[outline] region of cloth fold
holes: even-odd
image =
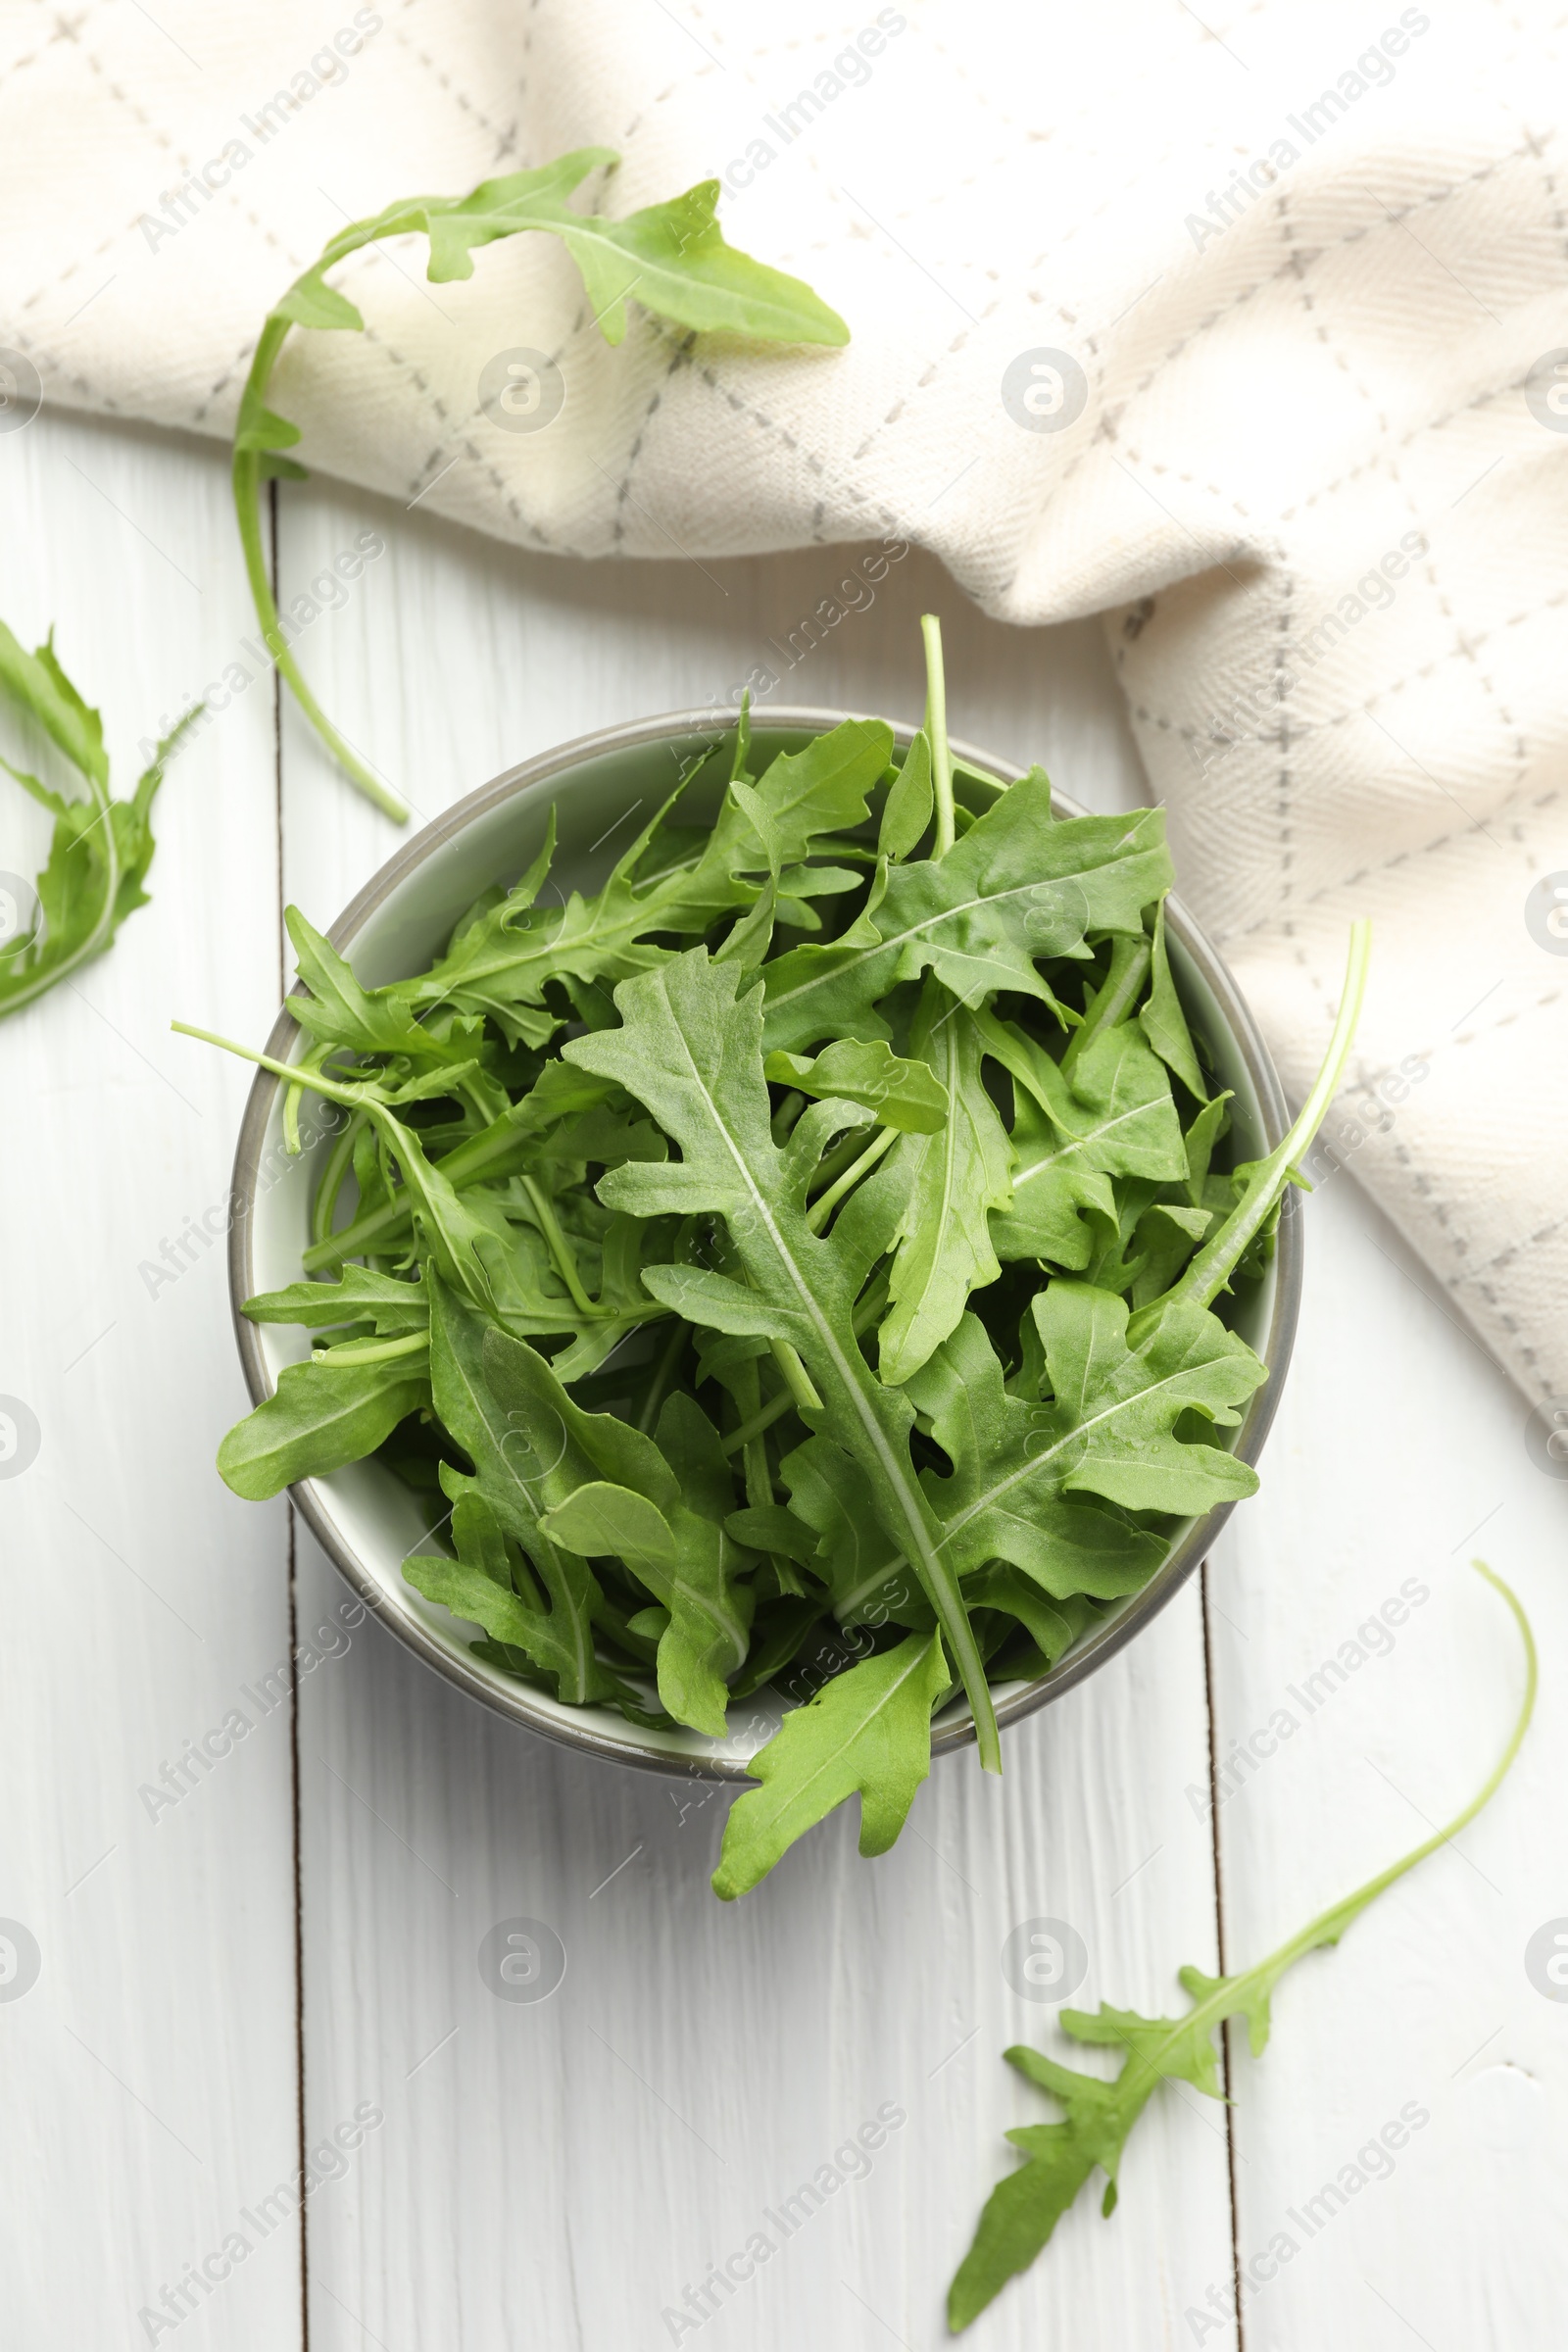
[[[595,143],[624,158],[583,193],[617,214],[716,174],[730,241],[808,280],[852,324],[847,351],[761,351],[638,321],[620,350],[604,346],[567,257],[538,236],[488,248],[469,282],[430,288],[414,243],[354,256],[337,280],[367,315],[367,333],[295,333],[276,374],[273,405],[304,426],[304,462],[530,548],[594,556],[721,555],[893,535],[930,547],[988,612],[1026,625],[1102,612],[1155,796],[1167,802],[1180,889],[1236,971],[1298,1101],[1328,1036],[1350,917],[1375,919],[1374,972],[1353,1073],[1312,1164],[1321,1179],[1348,1166],[1421,1251],[1444,1311],[1455,1306],[1542,1410],[1568,1389],[1568,193],[1561,18],[1540,9],[1254,6],[1203,21],[1165,0],[1125,0],[1118,9],[803,6],[789,12],[704,0],[393,0],[353,10],[278,0],[262,21],[161,0],[157,17],[114,0],[69,14],[0,9],[0,114],[12,191],[0,226],[0,423],[24,421],[35,399],[225,434],[262,315],[342,223],[417,190],[443,193]]]

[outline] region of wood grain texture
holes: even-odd
[[[1298,2246],[1244,2312],[1250,2352],[1334,2343],[1366,2351],[1403,2341],[1510,2347],[1550,2341],[1568,2305],[1568,2269],[1559,2223],[1568,2177],[1561,2126],[1568,2092],[1562,2010],[1526,1977],[1525,1946],[1542,1925],[1568,1913],[1558,1816],[1566,1761],[1561,1679],[1568,1616],[1560,1574],[1568,1490],[1528,1456],[1523,1400],[1433,1296],[1431,1278],[1342,1173],[1314,1199],[1301,1342],[1264,1462],[1264,1492],[1227,1529],[1210,1569],[1220,1755],[1284,1710],[1298,1724],[1255,1771],[1245,1767],[1218,1811],[1229,1959],[1243,1965],[1454,1814],[1485,1777],[1508,1731],[1524,1681],[1518,1639],[1503,1606],[1466,1565],[1479,1552],[1516,1587],[1534,1621],[1544,1665],[1536,1723],[1508,1784],[1482,1818],[1375,1905],[1333,1955],[1314,1956],[1281,1990],[1268,2053],[1236,2061],[1239,2219],[1244,2259],[1284,2231]],[[1430,2117],[1385,2167],[1355,2159],[1408,2101]],[[1408,1580],[1429,1593],[1383,1641],[1372,1622]],[[1200,2305],[1210,2281],[1186,2260],[1182,2272]],[[1326,2181],[1338,2192],[1308,2212]]]
[[[1066,1920],[1088,1947],[1079,2001],[1168,2007],[1181,1962],[1244,1964],[1462,1800],[1505,1730],[1519,1664],[1501,1607],[1461,1566],[1480,1547],[1521,1587],[1544,1639],[1543,1709],[1497,1807],[1285,1986],[1264,2059],[1232,2049],[1235,2212],[1244,2261],[1288,2229],[1301,2245],[1234,2322],[1227,2114],[1181,2086],[1156,2100],[1130,2150],[1113,2220],[1086,2201],[972,2332],[978,2352],[1147,2352],[1189,2344],[1276,2352],[1545,2343],[1563,2310],[1561,2015],[1525,1978],[1526,1939],[1568,1907],[1557,1856],[1560,1486],[1527,1456],[1520,1400],[1439,1305],[1399,1244],[1342,1176],[1308,1204],[1307,1311],[1257,1500],[1238,1514],[1208,1573],[1127,1654],[1007,1740],[1000,1788],[964,1753],[941,1762],[892,1855],[862,1863],[849,1820],[830,1821],[739,1906],[708,1893],[724,1795],[586,1762],[468,1705],[372,1625],[342,1633],[343,1586],[300,1529],[293,1611],[318,1659],[298,1690],[306,2145],[380,2112],[307,2204],[308,2295],[295,2227],[276,2227],[179,2331],[224,2352],[358,2346],[654,2350],[676,2336],[662,2315],[760,2228],[778,2251],[695,2332],[723,2352],[939,2345],[941,2293],[1018,2123],[1050,2111],[1000,2060],[1014,2037],[1063,2047],[999,1960],[1018,1922]],[[137,1268],[225,1192],[244,1073],[165,1032],[174,1010],[258,1041],[277,1000],[280,892],[324,925],[401,838],[334,775],[295,717],[258,682],[208,729],[166,785],[153,897],[106,962],[0,1032],[9,1095],[0,1391],[33,1402],[46,1443],[25,1476],[0,1481],[10,1787],[0,1908],[38,1935],[44,1973],[0,2018],[17,2173],[4,2202],[10,2343],[145,2342],[135,2314],[295,2168],[298,2135],[290,1711],[287,1705],[154,1825],[136,1790],[285,1654],[291,1632],[287,1513],[233,1503],[210,1468],[218,1436],[243,1402],[216,1248],[152,1294]],[[285,605],[369,529],[386,550],[302,638],[299,658],[336,719],[426,816],[520,758],[611,721],[726,697],[857,570],[858,552],[822,548],[758,562],[602,567],[525,560],[370,500],[314,485],[285,495],[279,571]],[[141,725],[217,673],[250,630],[218,458],[107,427],[46,420],[0,445],[0,519],[29,559],[4,609],[24,635],[59,619],[62,655],[108,712],[121,781]],[[1036,757],[1091,806],[1131,807],[1143,788],[1097,630],[1016,633],[980,620],[934,566],[911,555],[783,675],[774,698],[914,715],[921,700],[917,612],[944,612],[955,730],[1006,757]],[[516,1916],[554,1928],[567,1971],[546,2002],[503,2003],[479,1976],[481,1938]],[[1288,1695],[1413,1576],[1431,1596],[1311,1714]],[[1309,2233],[1289,2221],[1409,2101],[1430,2115],[1394,2163]],[[906,2119],[789,2236],[769,2218],[883,2107]],[[1288,1706],[1299,1726],[1217,1811],[1207,1820],[1211,1690],[1219,1759]],[[30,872],[41,834],[5,796],[0,869]]]
[[[63,2343],[143,2343],[136,2312],[221,2245],[239,2211],[293,2169],[297,2141],[291,1769],[287,1705],[275,1709],[172,1803],[138,1796],[288,1651],[284,1509],[246,1510],[215,1479],[213,1449],[242,1398],[226,1308],[221,1238],[244,1072],[168,1033],[172,1013],[255,1034],[277,995],[273,712],[262,684],[171,767],[158,810],[150,906],[129,917],[113,952],[0,1027],[7,1141],[0,1162],[4,1274],[0,1389],[30,1403],[43,1435],[33,1466],[0,1481],[6,1788],[0,1909],[36,1937],[43,1968],[30,1993],[0,2008],[11,2181],[0,2203],[7,2341],[27,2352]],[[46,418],[0,441],[0,533],[9,552],[4,615],[27,644],[58,623],[58,653],[90,701],[103,706],[117,790],[134,783],[137,739],[226,660],[248,623],[220,464],[155,436]],[[204,2344],[286,2347],[300,2338],[300,2232],[290,2224],[258,2247],[231,2280],[189,2291]],[[42,813],[0,777],[0,868],[31,875],[45,846]],[[10,754],[21,730],[0,718]]]

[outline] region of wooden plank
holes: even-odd
[[[1235,1519],[1211,1567],[1218,1755],[1273,1724],[1278,1751],[1231,1778],[1218,1814],[1229,1962],[1245,1966],[1459,1810],[1499,1751],[1523,1684],[1518,1639],[1501,1603],[1465,1565],[1479,1551],[1515,1585],[1533,1616],[1544,1662],[1542,1704],[1522,1757],[1492,1810],[1367,1912],[1337,1952],[1308,1959],[1275,1998],[1275,2039],[1260,2061],[1234,2054],[1240,2245],[1249,2262],[1283,2232],[1278,2274],[1244,2303],[1247,2342],[1289,2352],[1382,2352],[1395,2343],[1527,2345],[1553,2341],[1568,2304],[1568,2263],[1558,2223],[1568,2180],[1562,2133],[1562,2013],[1526,1975],[1530,1937],[1567,1912],[1554,1823],[1568,1750],[1557,1695],[1568,1612],[1559,1572],[1566,1490],[1529,1457],[1519,1396],[1436,1298],[1429,1274],[1342,1173],[1308,1204],[1307,1279],[1300,1347],[1263,1465],[1263,1494]],[[1215,2275],[1183,2253],[1181,2304],[1200,2307]],[[1195,1818],[1188,1840],[1196,1863],[1204,1829]],[[1183,2340],[1224,2341],[1192,2327]]]
[[[311,2220],[312,2342],[331,2346],[460,2338],[483,2352],[516,2340],[655,2347],[688,2335],[662,2315],[760,2228],[779,2251],[710,2322],[712,2340],[758,2348],[938,2341],[941,2297],[986,2191],[1010,2161],[1002,2131],[1049,2111],[999,2056],[1021,2034],[1049,2040],[1050,2012],[1004,1980],[1001,1947],[1021,1922],[1060,1916],[1079,1929],[1092,1960],[1079,1998],[1163,2001],[1176,1957],[1214,1957],[1213,1880],[1186,1852],[1183,1785],[1206,1771],[1207,1731],[1198,1595],[1190,1590],[1135,1651],[1008,1740],[1005,1784],[985,1784],[970,1753],[942,1763],[898,1849],[874,1866],[858,1858],[851,1822],[835,1820],[740,1906],[720,1907],[708,1890],[725,1797],[587,1762],[501,1724],[450,1691],[371,1625],[302,1691],[307,2090],[312,2143],[366,2102],[385,2115]],[[531,561],[318,486],[287,494],[281,550],[288,597],[372,521],[389,546],[354,599],[311,628],[302,658],[334,717],[426,814],[549,743],[649,711],[715,701],[779,651],[857,562],[855,551],[813,550],[760,562],[613,567]],[[1004,756],[1045,756],[1067,788],[1102,806],[1131,806],[1140,782],[1096,631],[1023,635],[983,621],[930,564],[909,556],[781,679],[774,698],[916,715],[922,699],[917,613],[944,612],[954,725]],[[999,2304],[973,2340],[1002,2348],[1062,2338],[1109,2348],[1169,2340],[1177,2251],[1224,2273],[1231,2248],[1223,2119],[1196,2100],[1167,2100],[1130,2160],[1121,2214],[1074,2213],[1046,2266]],[[284,727],[286,888],[327,922],[393,842],[385,822],[353,802],[290,717]],[[482,1939],[517,1916],[545,1921],[566,1948],[564,1980],[539,2004],[496,1999],[478,1973]],[[886,2107],[907,2119],[793,2239],[762,2218]],[[305,1621],[325,1624],[344,1588],[302,1536]]]
[[[212,1466],[218,1438],[244,1401],[226,1312],[222,1240],[234,1135],[247,1079],[239,1064],[168,1034],[175,1012],[242,1036],[260,1030],[277,992],[273,719],[270,684],[257,683],[172,765],[159,805],[151,906],[130,917],[112,953],[2,1026],[8,1147],[0,1162],[0,1227],[7,1237],[0,1390],[26,1401],[42,1434],[35,1461],[0,1481],[0,1545],[7,1609],[0,1728],[9,1789],[1,1910],[24,1924],[42,1956],[36,1984],[4,2008],[11,2180],[1,2204],[9,2340],[23,2346],[144,2341],[172,2329],[136,2324],[192,2263],[210,2262],[206,2282],[184,2288],[213,2348],[297,2343],[301,2325],[299,2227],[263,2233],[239,2219],[297,2163],[292,1822],[288,1706],[266,1712],[243,1695],[288,1651],[284,1511],[234,1501]],[[61,661],[104,713],[119,792],[134,783],[137,740],[233,659],[249,624],[221,456],[140,432],[47,416],[0,441],[0,531],[11,554],[4,617],[29,645],[56,620]],[[44,849],[46,821],[0,779],[0,867],[29,876]],[[160,1791],[161,1773],[239,1707],[254,1719],[242,1742]],[[228,2278],[222,2245],[238,2230],[251,2247]]]

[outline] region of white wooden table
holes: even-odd
[[[998,1957],[1014,1923],[1046,1914],[1074,1924],[1090,1952],[1079,2002],[1168,2007],[1180,1962],[1244,1964],[1457,1808],[1501,1741],[1521,1683],[1517,1643],[1500,1606],[1463,1564],[1482,1546],[1532,1608],[1545,1661],[1537,1728],[1494,1809],[1285,1984],[1265,2057],[1230,2042],[1230,2113],[1178,2085],[1139,2129],[1110,2223],[1086,2198],[973,2331],[980,2352],[1138,2352],[1197,2342],[1256,2352],[1536,2352],[1568,2318],[1568,2017],[1526,1979],[1527,1939],[1567,1910],[1564,1488],[1526,1455],[1523,1404],[1345,1174],[1308,1204],[1306,1310],[1257,1500],[1242,1508],[1206,1571],[1127,1653],[1007,1740],[1004,1783],[984,1783],[969,1753],[940,1763],[894,1853],[863,1864],[841,1815],[735,1908],[708,1892],[725,1798],[574,1758],[470,1706],[371,1625],[313,1642],[320,1659],[269,1713],[243,1699],[347,1597],[288,1505],[242,1506],[216,1478],[214,1448],[244,1404],[218,1241],[246,1071],[168,1030],[173,1014],[260,1043],[283,988],[282,904],[324,925],[395,845],[264,681],[238,697],[168,777],[149,907],[106,959],[0,1030],[6,1118],[0,1387],[38,1416],[37,1460],[0,1485],[6,1781],[0,1912],[36,1939],[37,1982],[0,1984],[8,2178],[0,2210],[9,2352],[140,2345],[643,2352],[678,2339],[753,2352],[936,2347],[945,2284],[1007,2153],[1002,2132],[1052,2112],[1000,2057],[1019,2037],[1068,2055],[1045,2007],[1010,1989]],[[361,496],[318,485],[285,493],[277,560],[284,603],[368,526],[388,552],[302,639],[301,662],[347,731],[428,817],[514,760],[597,726],[721,694],[841,576],[832,549],[749,562],[601,568],[517,557]],[[50,416],[0,442],[5,617],[29,643],[55,621],[62,658],[105,714],[122,791],[138,742],[252,636],[220,450]],[[1026,635],[982,621],[933,566],[913,556],[790,677],[789,699],[911,715],[919,707],[917,612],[944,612],[956,729],[1005,756],[1036,756],[1092,806],[1129,806],[1144,787],[1096,628]],[[885,2104],[907,2121],[699,2331],[662,2317]],[[537,2006],[493,1998],[475,1965],[487,1930],[519,1913],[551,1923],[569,1957],[561,1990]],[[1431,1591],[1397,1637],[1310,1716],[1288,1695],[1412,1577]],[[1291,2219],[1410,2102],[1429,2117],[1396,2160],[1310,2235]],[[1285,1708],[1299,1725],[1209,1823],[1209,1765]],[[139,1793],[238,1706],[257,1726],[172,1805]],[[0,779],[0,869],[31,874],[44,842],[37,811]],[[1286,2231],[1297,2249],[1222,2319],[1235,2275]],[[271,2193],[342,2125],[299,2220]]]

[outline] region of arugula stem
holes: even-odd
[[[1510,1610],[1521,1635],[1526,1656],[1526,1690],[1512,1732],[1493,1771],[1475,1796],[1431,1837],[1322,1914],[1310,1926],[1287,1941],[1252,1973],[1278,1974],[1314,1945],[1333,1940],[1375,1898],[1441,1846],[1448,1843],[1486,1807],[1507,1774],[1527,1733],[1534,1712],[1539,1683],[1538,1651],[1529,1620],[1513,1590],[1485,1561],[1474,1557],[1469,1564],[1499,1593]]]
[[[823,1400],[817,1393],[797,1350],[786,1341],[775,1339],[770,1344],[774,1359],[785,1380],[797,1410],[821,1409]]]
[[[1314,1948],[1337,1942],[1341,1935],[1375,1898],[1440,1847],[1448,1843],[1484,1809],[1504,1779],[1524,1740],[1534,1712],[1539,1681],[1538,1653],[1530,1622],[1512,1589],[1485,1562],[1476,1557],[1470,1563],[1504,1599],[1519,1629],[1526,1655],[1526,1689],[1513,1729],[1494,1767],[1475,1796],[1446,1825],[1363,1885],[1323,1911],[1313,1921],[1244,1974],[1220,1980],[1214,1990],[1174,2026],[1172,2036],[1189,2034],[1195,2027],[1217,2025],[1246,2006],[1243,1991],[1254,1985],[1264,1993],[1298,1959]]]
[[[376,1209],[366,1213],[335,1233],[324,1237],[303,1253],[302,1264],[308,1272],[370,1251],[390,1241],[400,1239],[410,1226],[413,1212],[406,1188],[401,1188],[393,1200]],[[485,1178],[516,1149],[516,1134],[509,1125],[497,1133],[498,1124],[465,1141],[437,1162],[445,1178],[459,1191]]]
[[[601,1312],[584,1288],[571,1245],[562,1229],[549,1200],[534,1178],[524,1173],[519,1181],[538,1221],[554,1262],[575,1305],[585,1314],[596,1315]]]
[[[932,858],[939,859],[953,848],[956,836],[952,756],[948,738],[944,666],[939,616],[927,614],[920,618],[927,672],[927,692],[923,727],[930,745],[935,824]]]
[[[1276,1150],[1252,1168],[1241,1201],[1214,1237],[1201,1248],[1172,1290],[1156,1305],[1162,1308],[1172,1300],[1208,1307],[1217,1297],[1266,1218],[1330,1107],[1348,1060],[1364,996],[1370,954],[1371,924],[1363,918],[1352,922],[1345,982],[1338,1016],[1320,1071],[1298,1118]]]
[[[266,564],[261,519],[262,454],[255,449],[235,448],[232,472],[233,496],[246,571],[263,636],[274,663],[315,729],[361,792],[397,823],[407,823],[410,811],[374,774],[325,714],[309,688],[284,640]],[[270,316],[260,337],[242,401],[263,405],[268,379],[291,322]]]
[[[806,1106],[807,1097],[793,1089],[782,1101],[770,1123],[770,1129],[775,1143],[782,1148]]]
[[[795,1405],[796,1400],[792,1392],[786,1388],[722,1441],[725,1454],[739,1450],[753,1439],[769,1428]],[[885,1269],[873,1279],[854,1312],[853,1327],[858,1339],[879,1320],[887,1304],[888,1277]]]
[[[302,1086],[351,1109],[370,1113],[384,1105],[367,1103],[365,1091],[327,1078],[318,1070],[309,1070],[303,1065],[291,1064],[202,1028],[172,1019],[170,1026],[172,1031],[215,1046],[270,1072],[294,1087]]]
[[[1233,2018],[1246,2016],[1253,2057],[1260,2055],[1270,2035],[1272,1996],[1280,1980],[1297,1961],[1315,1948],[1337,1944],[1348,1926],[1386,1889],[1463,1830],[1490,1801],[1514,1761],[1532,1719],[1540,1667],[1527,1614],[1508,1586],[1482,1559],[1470,1563],[1508,1604],[1523,1642],[1527,1684],[1510,1736],[1481,1789],[1444,1827],[1316,1917],[1250,1969],[1216,1979],[1192,1966],[1178,1973],[1194,2004],[1181,2018],[1145,2019],[1102,2006],[1097,2016],[1064,2011],[1062,2024],[1080,2040],[1108,2044],[1115,2037],[1127,2046],[1121,2070],[1112,2081],[1077,2074],[1022,2044],[1007,2050],[1007,2058],[1064,2108],[1066,2121],[1011,2133],[1032,2163],[998,2185],[949,2294],[948,2325],[955,2333],[968,2327],[1006,2281],[1034,2260],[1097,2165],[1108,2178],[1102,2210],[1108,2215],[1116,2202],[1118,2168],[1128,2135],[1162,2082],[1184,2082],[1216,2098],[1225,2097],[1216,2074],[1213,2035]],[[1028,2200],[1031,2172],[1039,2187],[1032,2211]]]
[[[813,1232],[821,1234],[837,1204],[877,1162],[897,1139],[898,1130],[885,1126],[860,1154],[814,1202],[808,1214],[808,1222]]]
[[[355,1114],[333,1146],[318,1186],[312,1212],[313,1244],[319,1246],[330,1242],[332,1221],[339,1194],[351,1163],[354,1147],[365,1121],[362,1114]]]
[[[660,1408],[685,1348],[690,1328],[683,1320],[677,1318],[665,1347],[657,1364],[636,1424],[639,1431],[646,1435],[652,1430]]]

